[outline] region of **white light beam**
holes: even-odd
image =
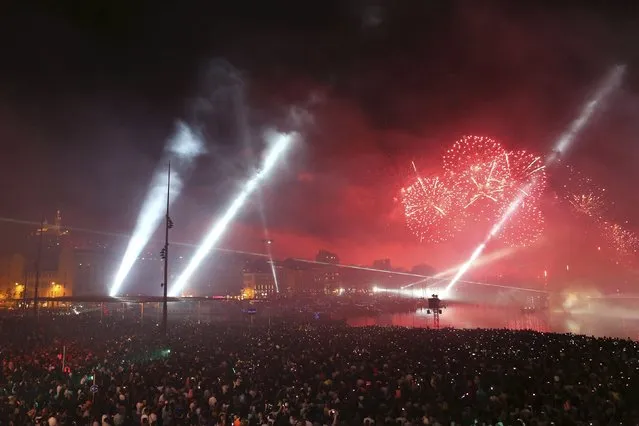
[[[606,77],[593,96],[584,106],[579,116],[571,124],[567,131],[558,139],[552,152],[545,160],[545,168],[552,164],[558,159],[560,155],[565,154],[576,138],[590,120],[596,110],[605,99],[609,96],[611,92],[621,84],[625,69],[625,65],[615,66],[612,70]],[[481,254],[490,240],[500,232],[503,226],[507,221],[517,210],[531,189],[536,183],[536,175],[531,181],[526,184],[517,197],[513,200],[504,214],[494,226],[484,240],[474,251],[469,258],[458,271],[445,289],[446,293],[458,282]]]
[[[264,160],[262,167],[244,186],[242,190],[233,201],[222,217],[215,222],[189,262],[170,290],[169,296],[174,297],[180,295],[197,269],[219,240],[230,223],[245,203],[250,195],[254,192],[262,180],[266,179],[275,165],[290,146],[297,134],[296,133],[282,134],[275,134],[275,138]]]
[[[111,297],[118,295],[126,278],[143,250],[160,224],[165,214],[167,171],[156,171],[149,190],[138,216],[135,227],[109,291]],[[172,162],[174,171],[171,177],[171,184],[169,192],[169,203],[172,204],[178,197],[183,187],[183,177],[191,167],[194,161],[204,150],[203,140],[187,125],[179,122],[177,128],[166,149],[167,152],[164,163]]]

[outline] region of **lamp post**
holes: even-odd
[[[173,223],[169,215],[170,199],[170,179],[171,169],[170,162],[168,166],[167,189],[167,197],[165,223],[165,243],[163,248],[161,251],[161,257],[164,262],[163,281],[162,285],[163,289],[162,331],[166,337],[168,330],[168,264],[169,230],[173,227]]]

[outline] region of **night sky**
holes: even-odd
[[[373,259],[390,257],[396,265],[407,266],[424,262],[443,268],[465,257],[476,241],[443,247],[419,245],[405,227],[396,198],[415,161],[426,174],[434,170],[444,149],[465,133],[493,136],[508,146],[545,153],[578,112],[581,104],[611,66],[622,63],[628,66],[625,82],[578,140],[568,159],[610,189],[615,218],[637,224],[639,167],[636,39],[639,35],[639,10],[623,1],[616,10],[603,2],[507,1],[370,1],[343,0],[318,2],[135,2],[113,1],[21,3],[4,11],[0,19],[0,140],[4,149],[0,155],[0,216],[34,221],[60,207],[69,225],[112,232],[130,232],[150,180],[177,119],[190,117],[197,99],[208,98],[213,106],[204,120],[208,153],[200,158],[174,213],[173,239],[196,242],[251,170],[265,144],[260,136],[269,125],[285,128],[291,107],[305,108],[311,118],[305,125],[302,140],[260,195],[276,256],[311,257],[320,247],[334,250],[345,262],[371,263]],[[221,245],[246,250],[259,250],[263,233],[259,202],[255,196]],[[11,246],[18,225],[4,223],[3,249]]]

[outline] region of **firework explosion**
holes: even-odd
[[[401,198],[407,225],[421,242],[439,243],[452,239],[457,234],[494,223],[505,214],[514,200],[523,195],[523,200],[513,215],[504,225],[497,238],[509,246],[527,246],[536,242],[542,235],[545,223],[539,204],[547,186],[547,176],[543,161],[540,157],[524,150],[507,151],[496,141],[487,137],[465,136],[443,154],[443,177],[421,178],[413,165],[414,175],[410,184],[401,191]],[[624,226],[607,221],[605,215],[610,205],[606,198],[606,190],[594,183],[593,179],[578,172],[570,165],[557,169],[559,175],[567,174],[561,180],[562,184],[556,187],[556,196],[565,202],[573,213],[591,220],[603,241],[611,250],[618,263],[626,263],[639,253],[639,236]]]
[[[505,189],[508,185],[509,174],[506,159],[506,153],[497,142],[489,138],[469,136],[465,136],[454,144],[443,156],[444,169],[451,182],[450,184],[460,205],[461,211],[475,221],[491,221],[499,211],[505,196]]]
[[[493,223],[504,213],[514,199],[526,188],[527,192],[525,202],[499,236],[506,243],[512,245],[528,245],[540,237],[544,223],[543,216],[537,205],[546,184],[545,171],[541,159],[525,151],[508,152],[496,141],[487,137],[465,136],[454,144],[443,156],[444,180],[433,178],[428,180],[429,185],[436,183],[437,191],[422,183],[426,182],[419,177],[402,194],[408,226],[419,237],[420,241],[439,242],[449,239],[464,227],[464,223],[471,222]],[[444,214],[432,206],[446,205],[450,207],[440,208]],[[533,181],[532,187],[527,186]]]
[[[568,174],[564,184],[560,188],[560,197],[567,202],[574,213],[587,216],[597,222],[603,221],[603,216],[606,210],[607,204],[605,196],[605,189],[596,185],[591,178],[577,171],[572,166],[566,166]]]
[[[526,200],[532,199],[536,201],[540,199],[543,194],[546,187],[547,180],[542,158],[524,150],[506,153],[506,158],[509,177],[508,183],[510,184],[507,188],[507,198],[511,200],[520,194],[524,195]],[[527,184],[533,182],[535,184],[528,186]]]
[[[568,200],[569,204],[571,205],[575,212],[586,215],[595,219],[600,219],[601,213],[605,205],[604,200],[596,194],[592,193],[585,193],[581,194],[571,194]]]
[[[489,163],[507,153],[500,144],[493,139],[487,137],[469,136],[465,136],[455,142],[451,148],[447,150],[443,157],[443,167],[445,171],[452,173],[457,173],[461,171],[465,171],[472,167],[482,163]]]
[[[604,222],[602,228],[603,235],[605,239],[616,253],[623,258],[626,257],[636,255],[639,247],[639,239],[636,234],[619,224]]]
[[[505,244],[514,247],[528,246],[536,242],[542,236],[545,225],[544,215],[537,205],[536,200],[529,200],[521,203],[518,209],[504,225],[499,237]]]
[[[452,237],[454,230],[450,225],[450,217],[454,208],[453,194],[444,183],[437,178],[422,178],[418,176],[413,184],[401,190],[402,202],[408,226],[420,241],[439,242],[445,241]]]
[[[528,245],[537,240],[542,232],[544,223],[543,216],[537,205],[545,187],[546,177],[541,158],[525,151],[508,152],[496,141],[487,137],[466,136],[454,144],[444,155],[444,167],[453,182],[452,186],[461,205],[461,212],[475,222],[493,223],[503,216],[513,200],[525,190],[525,201],[514,216],[501,231],[498,237],[509,245]]]
[[[591,222],[597,229],[604,246],[608,246],[611,250],[613,258],[619,263],[627,263],[632,256],[636,255],[639,247],[639,237],[632,231],[619,224],[610,222],[606,216],[607,211],[613,203],[608,202],[606,195],[606,189],[595,184],[592,178],[578,171],[568,164],[563,170],[565,174],[562,180],[562,184],[557,187],[557,196],[565,202],[573,213],[578,216],[584,217]]]

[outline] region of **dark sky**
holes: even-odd
[[[0,20],[0,140],[4,149],[0,155],[0,216],[32,220],[61,207],[68,223],[86,228],[130,232],[140,203],[176,119],[190,117],[195,99],[209,97],[214,107],[205,120],[208,154],[200,159],[175,212],[175,238],[196,242],[215,213],[224,206],[251,164],[251,152],[259,152],[263,145],[258,135],[269,125],[282,125],[292,105],[307,107],[314,121],[305,128],[304,139],[263,193],[265,215],[275,241],[275,254],[307,257],[322,246],[336,251],[348,262],[370,263],[373,258],[390,257],[405,267],[425,259],[441,267],[468,254],[448,256],[445,248],[420,246],[404,228],[395,198],[414,160],[428,170],[438,163],[442,150],[465,132],[499,138],[506,146],[546,152],[576,114],[587,95],[612,65],[624,62],[629,68],[623,85],[578,141],[569,159],[611,189],[616,217],[633,220],[639,215],[637,126],[637,39],[639,27],[638,7],[622,1],[616,10],[605,2],[557,1],[374,1],[370,0],[236,2],[134,2],[97,0],[86,2],[24,2],[4,10]],[[255,199],[224,244],[249,250],[259,245],[262,224]],[[241,114],[246,114],[250,141],[242,140]],[[241,77],[242,90],[230,85],[230,74]]]

